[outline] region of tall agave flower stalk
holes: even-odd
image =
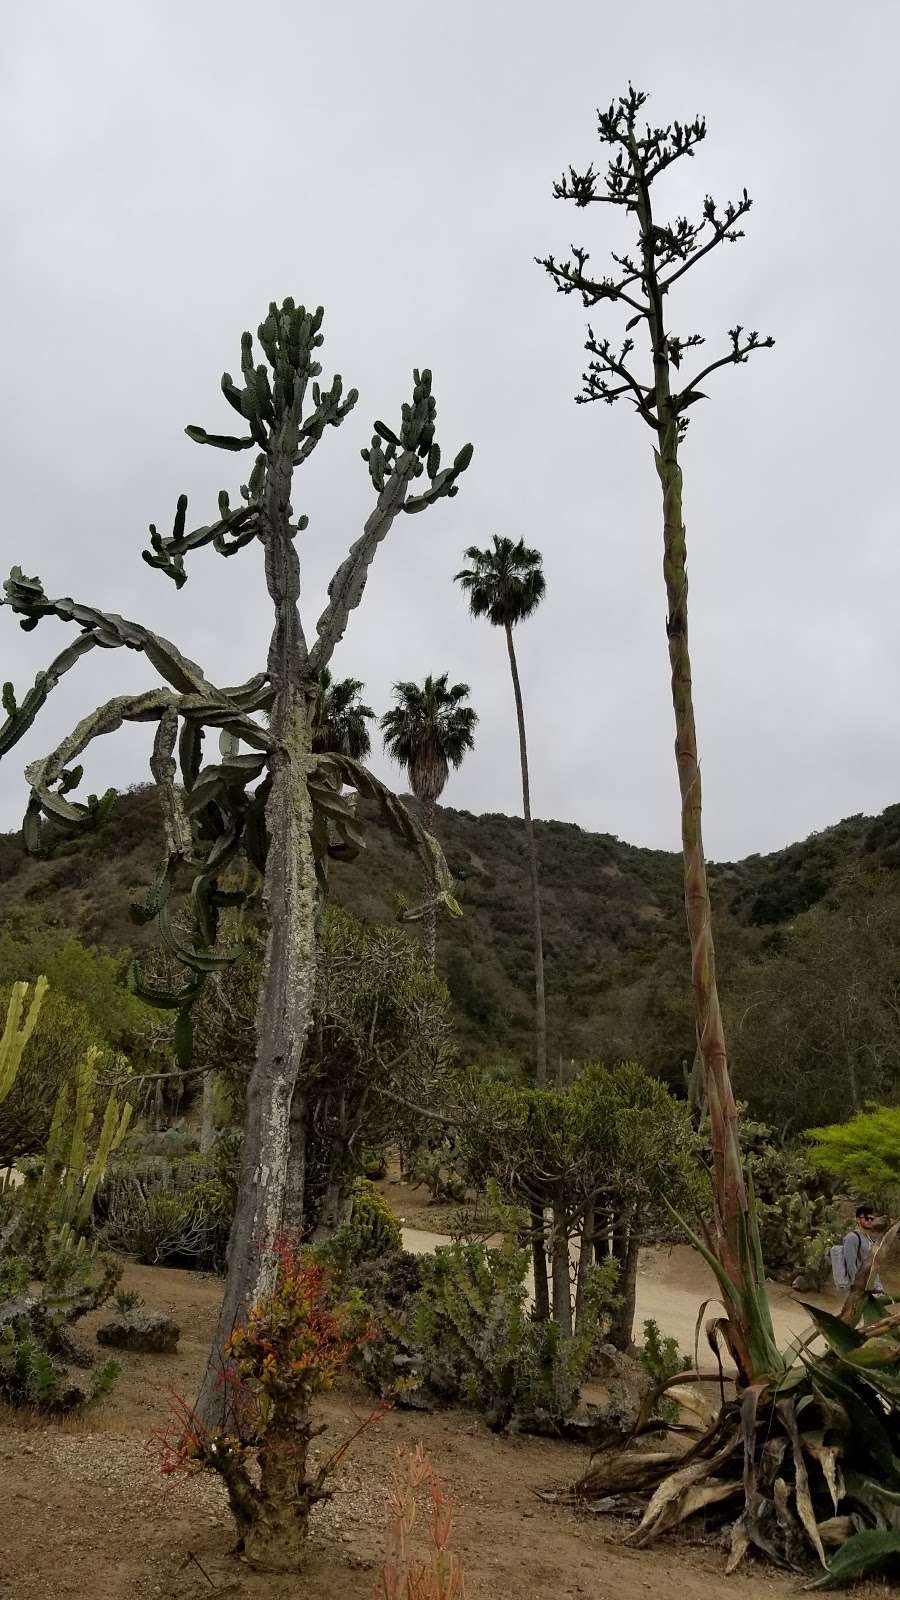
[[[628,320],[620,345],[588,329],[588,362],[578,403],[629,401],[655,437],[655,460],[662,491],[664,575],[667,599],[667,629],[676,735],[686,911],[690,942],[700,1085],[709,1120],[713,1158],[714,1229],[704,1248],[715,1271],[728,1313],[722,1331],[743,1377],[750,1381],[780,1365],[764,1292],[762,1263],[738,1146],[737,1119],[717,987],[712,918],[702,838],[702,800],[689,647],[687,558],[679,451],[687,428],[689,408],[704,397],[699,386],[722,366],[744,363],[755,350],[772,346],[773,340],[735,326],[725,352],[686,379],[681,371],[684,355],[705,342],[699,333],[673,333],[667,319],[674,286],[717,247],[742,237],[740,222],[751,206],[747,192],[721,209],[707,196],[698,221],[659,222],[653,213],[653,184],[677,161],[692,154],[707,132],[704,120],[641,129],[637,120],[647,97],[629,86],[628,93],[599,115],[599,137],[610,153],[606,174],[572,169],[555,185],[555,195],[583,207],[597,203],[623,209],[636,223],[636,252],[613,257],[614,274],[596,279],[588,271],[588,251],[573,246],[570,259],[541,261],[560,292],[579,295],[587,310],[608,303],[624,309]],[[630,331],[639,327],[646,339],[651,368],[641,375],[631,360],[636,345]]]
[[[80,630],[19,702],[10,683],[3,688],[0,758],[27,732],[51,691],[86,651],[125,647],[141,653],[163,684],[138,695],[118,695],[86,716],[49,756],[28,765],[31,795],[23,829],[27,848],[45,853],[62,834],[98,828],[115,800],[114,792],[75,801],[83,769],[74,764],[95,738],[134,720],[157,725],[149,767],[160,793],[166,835],[162,870],[135,915],[158,924],[162,941],[185,969],[186,981],[169,990],[147,982],[136,964],[130,981],[145,1000],[176,1013],[175,1041],[182,1061],[191,1056],[191,1009],[208,977],[241,957],[241,946],[222,946],[217,937],[221,909],[246,901],[248,875],[233,872],[242,857],[262,877],[268,936],[258,1009],[256,1060],[249,1078],[240,1183],[229,1249],[229,1269],[214,1347],[197,1408],[207,1424],[227,1422],[234,1396],[222,1381],[223,1351],[249,1308],[272,1288],[275,1271],[274,1242],[283,1226],[302,1222],[308,1093],[300,1068],[314,993],[316,915],[330,860],[351,858],[365,843],[347,788],[379,803],[388,821],[420,858],[431,886],[429,898],[454,912],[449,876],[438,847],[389,790],[345,750],[316,748],[316,715],[325,671],[363,594],[371,562],[398,515],[422,511],[456,492],[473,450],[466,444],[450,465],[442,467],[430,370],[414,371],[412,396],[395,430],[380,421],[363,453],[376,500],[358,537],[332,577],[325,610],[309,639],[300,616],[301,548],[309,519],[291,508],[296,476],[330,429],[342,425],[358,398],[336,375],[329,387],[320,386],[323,309],[310,311],[290,299],[271,306],[258,331],[260,362],[250,332],[242,335],[240,381],[223,374],[221,392],[241,422],[237,437],[188,427],[192,441],[228,452],[256,451],[256,460],[235,506],[223,488],[214,522],[187,529],[187,497],[180,496],[170,537],[152,529],[145,560],[181,587],[189,578],[185,558],[208,546],[227,558],[249,546],[262,553],[272,614],[269,648],[258,673],[240,686],[219,687],[174,645],[139,623],[71,599],[49,597],[40,581],[13,567],[2,599],[30,630],[50,615]],[[170,904],[174,883],[186,870],[192,879],[192,935],[176,923]],[[205,733],[219,735],[218,759],[203,761]]]
[[[630,90],[599,117],[600,140],[612,151],[605,175],[569,169],[555,193],[582,206],[601,202],[624,209],[637,223],[637,252],[613,257],[615,274],[595,279],[587,273],[587,251],[573,247],[570,260],[542,262],[562,293],[578,293],[587,309],[606,301],[624,307],[628,320],[620,346],[589,331],[581,402],[629,400],[655,437],[655,459],[662,492],[667,621],[680,793],[685,892],[695,1002],[699,1088],[708,1113],[713,1154],[713,1227],[697,1244],[715,1272],[726,1315],[706,1323],[711,1344],[723,1337],[738,1367],[739,1393],[699,1426],[688,1451],[617,1451],[596,1458],[571,1492],[581,1503],[632,1489],[653,1490],[631,1542],[638,1545],[698,1514],[730,1539],[729,1571],[753,1548],[781,1565],[805,1571],[815,1561],[820,1571],[811,1588],[829,1587],[880,1570],[900,1556],[900,1315],[872,1293],[879,1265],[871,1256],[863,1265],[838,1318],[809,1305],[810,1332],[782,1354],[774,1343],[752,1184],[744,1179],[717,986],[711,912],[702,840],[701,792],[688,639],[688,594],[680,453],[691,406],[704,397],[700,384],[723,366],[742,363],[773,341],[736,326],[729,334],[730,348],[687,379],[680,372],[686,353],[702,344],[701,334],[677,335],[666,325],[673,290],[682,277],[722,244],[741,238],[740,222],[751,206],[747,193],[721,209],[707,196],[699,221],[658,222],[650,195],[656,180],[705,138],[705,122],[637,127],[646,96]],[[646,334],[652,366],[640,375],[632,366],[633,327]],[[649,1431],[659,1389],[650,1396],[633,1434]],[[891,1248],[900,1233],[900,1222],[886,1234],[880,1253]]]

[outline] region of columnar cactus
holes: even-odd
[[[105,1173],[110,1157],[123,1142],[130,1124],[132,1107],[128,1102],[120,1107],[115,1090],[109,1092],[99,1137],[92,1153],[88,1153],[88,1139],[95,1117],[94,1101],[102,1052],[95,1046],[89,1047],[75,1069],[72,1083],[64,1083],[58,1095],[49,1133],[41,1176],[34,1195],[33,1220],[41,1229],[67,1227],[77,1234],[85,1228],[89,1220],[97,1187]]]
[[[295,1222],[302,1214],[307,1091],[297,1087],[301,1054],[311,1018],[315,956],[315,915],[330,859],[347,859],[365,844],[354,805],[341,792],[347,787],[378,802],[390,823],[418,853],[445,909],[458,915],[443,855],[394,795],[360,764],[340,752],[313,752],[312,726],[320,678],[362,597],[371,561],[399,512],[418,513],[454,494],[473,453],[468,444],[442,469],[430,371],[415,371],[412,396],[395,430],[378,421],[371,446],[363,451],[376,496],[374,508],[329,585],[327,606],[309,643],[299,614],[300,568],[297,539],[309,524],[290,504],[294,476],[317,448],[327,428],[340,427],[359,397],[336,376],[328,388],[320,384],[323,309],[312,312],[290,299],[271,306],[257,333],[264,361],[258,362],[251,333],[242,335],[240,377],[223,374],[221,390],[242,424],[234,437],[189,426],[192,440],[229,452],[257,451],[236,505],[222,489],[216,521],[187,530],[187,497],[179,497],[171,535],[152,526],[144,559],[182,587],[188,580],[187,558],[207,546],[224,556],[261,544],[274,621],[267,658],[260,672],[239,686],[219,687],[173,644],[138,623],[66,598],[52,599],[16,566],[5,584],[5,602],[30,630],[48,615],[76,624],[80,631],[19,704],[10,685],[3,692],[6,721],[0,729],[0,757],[21,737],[58,681],[87,650],[125,647],[141,652],[163,683],[142,694],[115,697],[89,714],[51,754],[26,768],[31,793],[24,828],[28,849],[46,851],[58,835],[101,825],[114,796],[70,798],[83,776],[76,762],[94,738],[133,720],[156,723],[150,767],[161,796],[165,825],[165,852],[159,877],[135,915],[157,921],[162,941],[185,967],[185,982],[166,990],[147,982],[136,964],[130,981],[146,1001],[176,1011],[178,1050],[190,1051],[190,1009],[209,974],[238,958],[240,950],[217,945],[219,910],[245,898],[247,891],[224,886],[222,876],[240,854],[261,873],[269,939],[260,996],[257,1056],[248,1086],[242,1177],[229,1253],[229,1272],[216,1342],[199,1405],[207,1421],[220,1423],[231,1399],[220,1383],[221,1351],[247,1306],[271,1288],[274,1269],[271,1247],[286,1214]],[[176,870],[193,873],[193,937],[186,937],[172,919],[170,899]],[[219,733],[218,759],[203,761],[204,735]]]
[[[0,1103],[8,1096],[16,1077],[25,1048],[34,1030],[48,986],[47,978],[41,975],[36,981],[27,1012],[23,1015],[28,996],[29,984],[25,982],[13,983],[4,1029],[0,1041]]]

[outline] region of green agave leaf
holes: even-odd
[[[900,1360],[900,1342],[888,1335],[880,1335],[865,1340],[858,1347],[844,1357],[849,1364],[863,1368],[878,1367],[895,1364]]]
[[[890,1435],[885,1425],[884,1414],[879,1404],[866,1393],[866,1387],[874,1386],[870,1375],[856,1372],[843,1361],[839,1372],[832,1363],[836,1358],[817,1359],[808,1355],[805,1362],[823,1391],[840,1402],[849,1417],[855,1451],[865,1448],[877,1466],[880,1477],[890,1485],[900,1484],[900,1462],[894,1454]]]
[[[807,1301],[798,1299],[796,1303],[805,1310],[816,1327],[823,1335],[831,1348],[840,1356],[845,1356],[857,1349],[865,1343],[865,1336],[833,1314]]]
[[[751,1235],[751,1226],[744,1215],[739,1218],[738,1240],[744,1283],[739,1303],[745,1322],[754,1371],[777,1375],[783,1371],[785,1364],[774,1338],[774,1332],[764,1274],[758,1276]],[[754,1203],[751,1197],[751,1212]]]
[[[868,1477],[850,1472],[845,1476],[845,1492],[848,1499],[855,1502],[868,1513],[875,1516],[879,1526],[900,1531],[900,1491],[892,1491]]]
[[[726,1310],[735,1304],[738,1297],[738,1289],[719,1261],[708,1248],[700,1236],[671,1204],[663,1193],[660,1197],[668,1210],[712,1270],[724,1294]]]
[[[860,1321],[864,1327],[872,1323],[882,1321],[885,1314],[885,1305],[872,1294],[868,1293],[863,1298],[860,1308]]]
[[[900,1530],[883,1531],[867,1530],[853,1536],[838,1550],[823,1573],[806,1587],[811,1590],[836,1588],[873,1574],[881,1573],[897,1564],[900,1557]]]

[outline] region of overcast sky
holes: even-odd
[[[449,805],[515,813],[521,802],[510,684],[502,635],[470,620],[451,581],[464,547],[500,531],[541,547],[548,599],[518,638],[529,728],[534,812],[648,845],[675,847],[678,837],[658,496],[649,434],[630,409],[574,406],[587,316],[573,298],[558,297],[532,257],[582,241],[601,267],[615,220],[604,207],[582,212],[551,199],[551,184],[565,164],[599,159],[595,112],[632,79],[651,92],[654,120],[707,113],[709,139],[671,180],[672,211],[748,187],[755,198],[746,240],[696,269],[674,321],[719,340],[735,321],[776,335],[776,349],[719,375],[694,415],[684,458],[694,666],[709,855],[722,859],[774,848],[857,811],[875,812],[900,799],[896,364],[900,238],[895,132],[900,11],[887,0],[624,3],[405,3],[202,0],[20,3],[6,9],[0,95],[5,241],[0,260],[4,322],[2,569],[18,561],[48,588],[139,618],[175,640],[218,681],[236,681],[264,665],[269,619],[257,547],[227,562],[202,552],[182,592],[140,560],[149,520],[169,528],[178,492],[189,491],[193,524],[212,519],[218,486],[237,488],[247,461],[191,445],[183,425],[229,426],[218,378],[239,365],[239,335],[285,294],[326,307],[324,364],[362,392],[356,413],[324,440],[293,496],[312,521],[303,542],[304,616],[312,630],[330,577],[371,507],[372,491],[360,453],[374,418],[397,419],[414,364],[432,366],[444,452],[471,438],[477,451],[458,498],[395,524],[333,665],[365,680],[372,705],[385,709],[393,681],[445,671],[468,682],[481,719],[477,748],[444,792]],[[0,826],[16,826],[25,806],[22,768],[108,694],[155,683],[142,657],[96,651],[73,671],[0,770]],[[53,621],[26,635],[0,611],[0,674],[23,692],[68,633]],[[150,733],[132,729],[95,745],[87,775],[94,790],[143,778]]]

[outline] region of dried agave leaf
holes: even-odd
[[[743,1516],[733,1525],[730,1544],[730,1551],[726,1567],[726,1576],[729,1576],[735,1572],[747,1553],[751,1542],[747,1527],[746,1516]]]
[[[675,1386],[668,1390],[668,1397],[676,1402],[681,1409],[697,1417],[705,1429],[711,1428],[715,1423],[718,1414],[698,1388],[693,1386]]]
[[[741,1493],[741,1482],[736,1479],[712,1479],[687,1489],[678,1514],[677,1522],[682,1522],[707,1506],[720,1503],[736,1496]]]
[[[855,1530],[853,1519],[849,1516],[840,1515],[826,1520],[819,1524],[819,1532],[823,1545],[827,1549],[836,1549],[843,1545],[853,1534]]]
[[[821,1433],[803,1435],[803,1445],[807,1452],[820,1466],[827,1484],[835,1513],[845,1493],[845,1485],[840,1466],[840,1451],[836,1446],[827,1444]]]
[[[787,1400],[777,1402],[777,1410],[787,1430],[792,1445],[795,1474],[795,1492],[798,1514],[809,1539],[824,1568],[827,1564],[812,1503],[801,1441],[793,1403]]]

